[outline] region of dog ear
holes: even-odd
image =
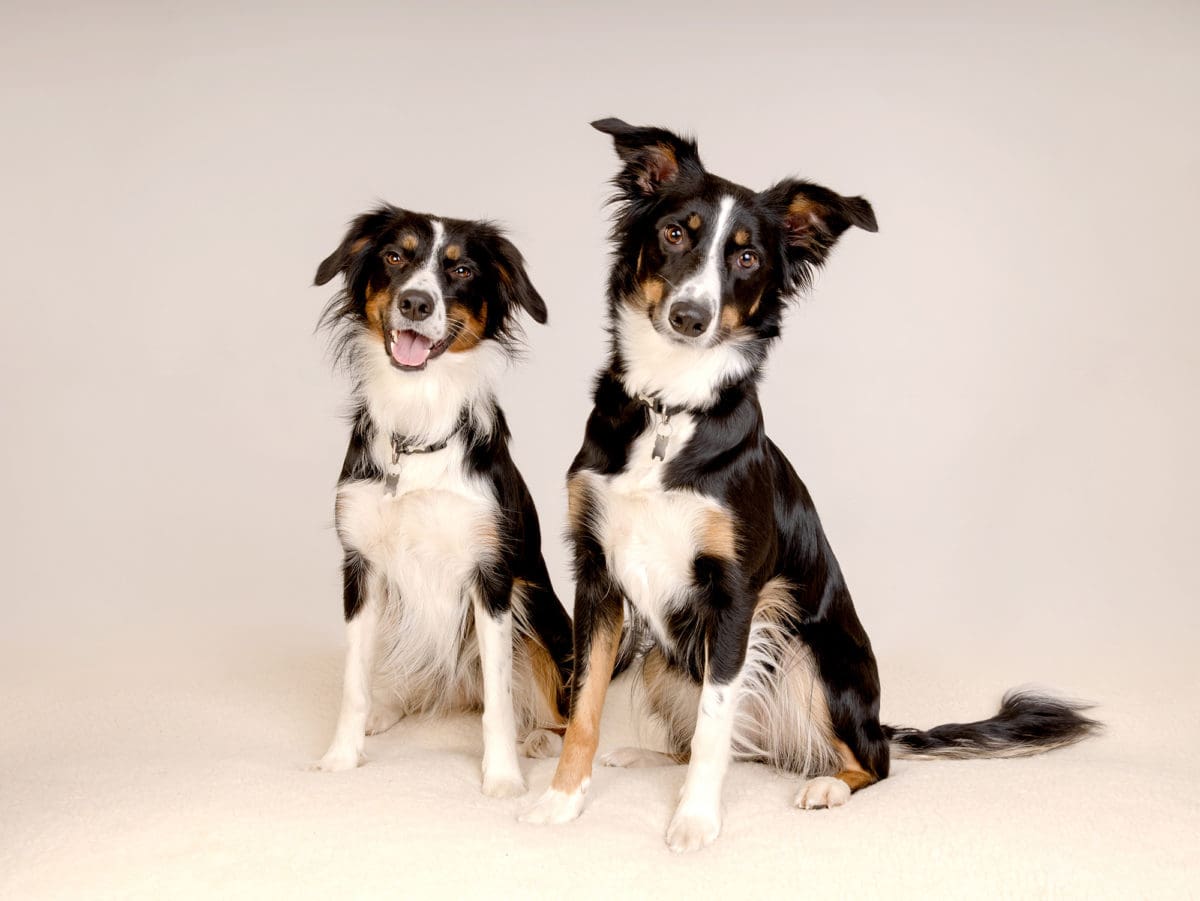
[[[609,118],[591,122],[592,127],[613,137],[617,153],[626,166],[614,181],[624,194],[632,198],[654,196],[665,186],[701,171],[702,167],[695,142],[661,128],[632,126],[620,119]]]
[[[372,243],[385,223],[396,215],[399,211],[384,206],[355,218],[338,248],[319,265],[313,283],[318,286],[325,285],[340,273],[346,273]]]
[[[861,197],[844,197],[827,188],[801,180],[786,180],[763,192],[766,202],[781,217],[788,247],[804,252],[810,262],[820,266],[839,237],[852,225],[870,232],[879,230],[870,202]]]
[[[493,240],[495,265],[500,294],[508,309],[512,310],[518,306],[526,310],[533,319],[540,324],[546,323],[548,316],[545,302],[533,285],[526,271],[524,258],[514,244],[502,235],[497,234]]]

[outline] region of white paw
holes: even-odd
[[[677,765],[678,761],[671,755],[661,752],[635,747],[623,747],[602,755],[600,759],[601,764],[608,767],[631,768],[639,768]]]
[[[383,705],[373,705],[366,722],[365,733],[369,735],[376,735],[385,732],[398,723],[403,716],[401,709]]]
[[[809,780],[797,794],[794,803],[796,807],[803,809],[813,809],[838,807],[847,803],[851,795],[851,791],[848,785],[840,779],[828,776],[823,776]]]
[[[521,744],[521,753],[525,756],[531,758],[548,758],[560,756],[563,745],[563,738],[556,733],[545,729],[534,729]]]
[[[315,771],[334,772],[341,772],[356,769],[363,761],[363,756],[355,749],[331,748],[320,760],[311,765],[310,769]]]
[[[484,794],[494,798],[508,798],[517,797],[526,793],[528,787],[519,771],[515,773],[507,772],[484,773],[482,784],[482,790]]]
[[[672,852],[680,853],[698,850],[711,844],[719,834],[721,826],[720,816],[716,811],[688,810],[681,806],[675,813],[667,830],[666,841]]]
[[[531,808],[520,815],[519,820],[524,823],[539,824],[562,824],[576,819],[582,813],[586,784],[573,793],[567,793],[551,788],[546,791]]]

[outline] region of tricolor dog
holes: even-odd
[[[871,646],[807,490],[766,430],[756,386],[789,302],[805,290],[839,238],[850,228],[876,232],[876,218],[869,202],[792,178],[758,193],[705,171],[694,142],[659,128],[642,128],[609,118],[593,125],[613,138],[620,158],[608,299],[612,351],[597,380],[583,444],[568,473],[569,521],[576,581],[572,697],[564,748],[550,787],[522,818],[531,822],[564,822],[580,815],[590,779],[607,685],[618,648],[632,643],[642,650],[641,677],[649,704],[670,734],[669,752],[620,749],[602,761],[614,767],[687,762],[687,775],[665,839],[678,852],[711,844],[721,829],[721,787],[731,758],[764,761],[805,777],[794,803],[804,809],[834,807],[888,774],[889,750],[904,756],[986,757],[1030,754],[1077,741],[1096,727],[1074,704],[1026,693],[1010,693],[992,719],[922,731],[880,725],[880,683]]]
[[[494,394],[495,383],[512,356],[521,311],[543,324],[548,314],[515,246],[492,225],[414,213],[385,205],[355,219],[340,246],[319,267],[315,281],[322,286],[341,273],[345,288],[329,304],[322,321],[334,330],[336,348],[353,384],[352,428],[336,496],[336,528],[343,549],[344,607],[348,641],[341,710],[332,744],[316,766],[329,771],[352,769],[361,763],[365,735],[383,732],[409,712],[483,708],[483,792],[501,798],[526,791],[517,756],[518,741],[531,757],[558,753],[571,651],[571,623],[552,588],[542,554],[538,518],[528,490],[508,451],[509,431]]]

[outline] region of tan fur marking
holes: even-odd
[[[401,238],[400,242],[403,249],[408,251],[412,251],[416,249],[419,243],[416,235],[411,233],[405,233]]]
[[[569,478],[567,483],[568,501],[568,522],[572,531],[580,531],[584,525],[583,518],[591,497],[585,478],[582,474],[576,473]]]
[[[748,316],[753,316],[757,311],[761,303],[762,297],[761,293],[755,300],[749,309]]]
[[[687,224],[690,229],[695,230],[699,228],[702,223],[702,219],[699,214],[693,213],[687,218]]]
[[[472,349],[482,342],[486,325],[487,309],[487,304],[484,300],[478,315],[468,309],[456,307],[448,316],[449,321],[448,328],[457,329],[457,334],[454,340],[447,349],[450,353],[459,353]]]
[[[855,755],[845,743],[839,739],[835,739],[833,743],[841,759],[843,769],[834,776],[844,782],[854,792],[875,783],[877,779],[862,768]]]
[[[744,246],[748,244],[750,240],[750,235],[749,231],[743,228],[736,231],[733,237],[735,243],[739,246]]]
[[[722,308],[720,319],[721,326],[726,332],[730,332],[739,327],[742,323],[737,309],[731,306],[727,305]]]
[[[711,510],[706,514],[699,544],[699,552],[726,560],[733,560],[736,556],[736,535],[732,517],[723,510]]]
[[[539,641],[527,635],[524,639],[530,663],[535,688],[541,695],[548,709],[554,712],[555,718],[554,727],[563,727],[567,720],[559,704],[562,686],[561,674],[549,652]]]
[[[350,247],[350,254],[357,254],[363,250],[365,246],[369,243],[371,239],[367,237],[362,237],[353,242]]]
[[[447,247],[445,251],[445,258],[451,261],[457,261],[462,256],[462,249],[459,245],[453,244]]]
[[[585,781],[590,778],[599,738],[600,721],[606,694],[619,644],[623,614],[622,609],[613,624],[594,633],[583,682],[573,700],[573,707],[565,736],[563,750],[551,786],[555,790],[570,794],[581,790]]]
[[[656,305],[662,301],[664,294],[664,284],[662,280],[654,277],[647,279],[641,283],[641,293],[651,307]]]
[[[386,309],[391,300],[390,290],[381,290],[368,293],[365,309],[368,324],[370,328],[382,337],[384,336],[384,327],[383,320]]]

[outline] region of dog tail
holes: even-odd
[[[1091,705],[1058,698],[1028,690],[1011,690],[1004,695],[998,714],[987,719],[965,724],[954,723],[937,726],[926,731],[905,727],[883,726],[884,732],[891,744],[893,756],[904,759],[927,759],[948,758],[957,759],[1017,757],[1034,755],[1075,743],[1102,730],[1102,723],[1082,715]]]

